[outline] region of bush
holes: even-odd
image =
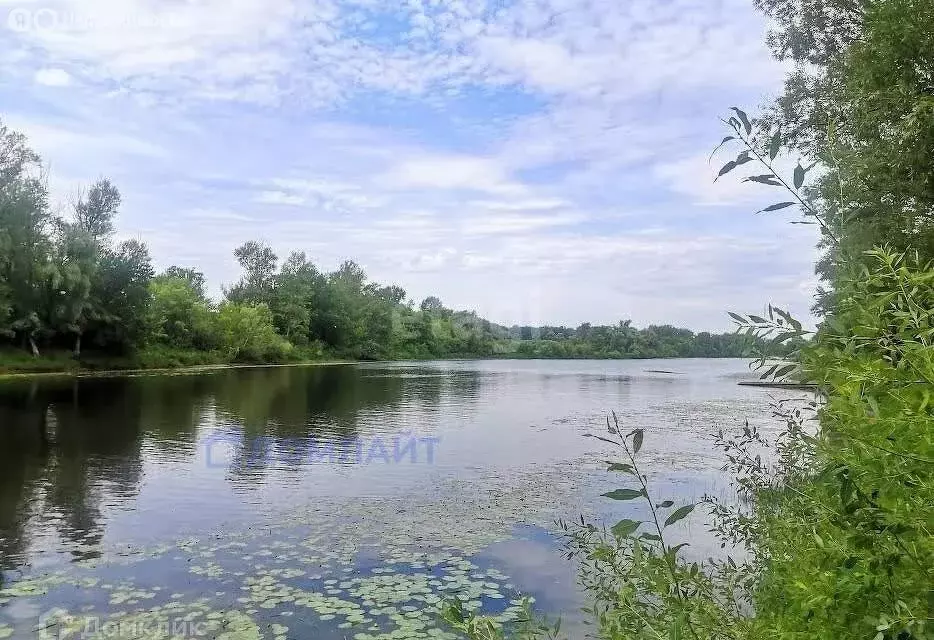
[[[264,304],[253,305],[249,304],[227,302],[220,307],[218,315],[218,324],[224,352],[228,360],[234,362],[255,363],[279,362],[287,359],[292,351],[292,345],[277,334],[273,321],[273,316],[268,306]]]
[[[783,632],[773,637],[917,639],[934,637],[932,586],[934,582],[934,419],[934,270],[903,254],[874,249],[858,276],[840,286],[837,311],[823,326],[814,344],[801,352],[804,376],[820,385],[827,398],[819,413],[820,430],[814,439],[801,436],[813,461],[807,477],[790,485],[756,514],[764,534],[756,540],[763,574],[754,594],[761,628]]]

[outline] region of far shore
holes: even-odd
[[[3,360],[0,356],[0,382],[19,379],[58,378],[133,377],[155,375],[178,375],[195,374],[234,369],[290,368],[377,363],[415,362],[424,360],[418,359],[369,360],[338,359],[306,360],[282,363],[215,363],[209,364],[148,367],[130,366],[123,368],[102,366],[98,368],[74,364],[67,368],[56,369],[50,362],[50,368],[43,370],[32,370],[11,365],[3,366]],[[431,358],[430,361],[469,361],[502,360],[528,361],[579,360],[682,360],[707,359],[734,359],[729,357],[719,358],[695,358],[673,357],[645,358],[598,358],[588,357],[564,358],[530,357],[513,353],[482,357],[464,357]],[[656,369],[645,369],[646,372],[679,375],[681,372]],[[769,386],[766,382],[755,386]],[[753,384],[746,381],[739,384]]]
[[[103,370],[85,369],[39,372],[18,371],[0,372],[0,381],[15,379],[67,377],[68,378],[127,377],[170,374],[175,375],[193,374],[232,369],[303,367],[345,365],[359,363],[351,360],[336,360],[332,361],[308,361],[289,363],[257,364],[241,363],[219,364],[177,367],[141,369],[121,369]]]

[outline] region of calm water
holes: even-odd
[[[0,384],[0,594],[0,637],[85,637],[96,628],[102,637],[125,637],[173,629],[181,635],[230,638],[443,638],[432,613],[438,602],[454,593],[478,609],[510,619],[522,597],[533,596],[537,610],[563,614],[573,624],[580,601],[573,567],[561,560],[559,541],[550,533],[554,518],[589,517],[611,523],[634,507],[598,498],[618,480],[602,470],[608,448],[583,434],[604,431],[606,414],[613,409],[628,428],[646,428],[645,465],[659,493],[688,498],[728,491],[709,433],[739,428],[745,420],[770,428],[769,394],[735,384],[750,376],[744,360],[667,360],[663,361],[487,361],[238,369],[205,374],[8,382]],[[710,544],[699,521],[684,531],[700,551]]]

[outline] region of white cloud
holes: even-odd
[[[520,195],[526,192],[526,188],[520,183],[512,179],[502,165],[492,158],[452,155],[433,154],[422,157],[416,157],[400,162],[379,178],[379,182],[387,188],[400,190],[418,188],[453,190],[468,190],[493,194]]]
[[[61,69],[51,68],[47,68],[36,71],[34,79],[37,84],[49,86],[63,87],[71,84],[72,79],[69,73]]]
[[[133,156],[164,157],[167,152],[163,147],[147,139],[118,132],[95,131],[91,132],[78,131],[64,126],[33,121],[28,121],[16,117],[7,119],[11,125],[27,134],[32,145],[40,149],[54,149],[57,155],[66,152],[72,157],[87,157],[92,154],[105,153]]]
[[[619,58],[607,56],[574,55],[560,44],[532,38],[485,37],[477,41],[478,50],[493,61],[503,70],[530,87],[550,93],[572,93],[586,90],[599,84],[605,77],[604,70]]]
[[[265,192],[260,197],[259,202],[277,202],[283,204],[312,204],[325,210],[357,210],[375,208],[383,202],[383,198],[371,191],[366,193],[362,185],[326,178],[274,178],[270,182],[282,190]]]
[[[462,227],[462,232],[469,236],[482,236],[506,234],[520,234],[547,228],[569,226],[578,224],[586,220],[586,216],[579,214],[520,215],[510,213],[478,217],[466,220]]]
[[[187,217],[203,220],[212,220],[230,222],[251,222],[255,219],[235,211],[224,209],[206,208],[204,209],[195,209],[186,213]]]
[[[263,191],[255,196],[254,201],[259,203],[297,206],[306,204],[307,200],[303,197],[299,195],[290,194],[282,191]]]
[[[541,199],[523,199],[508,201],[476,201],[471,203],[472,205],[495,211],[544,211],[558,209],[568,206],[568,203],[564,200],[556,198],[543,198]]]

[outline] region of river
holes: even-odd
[[[454,638],[436,619],[437,604],[455,594],[474,609],[511,620],[527,596],[541,613],[563,616],[573,630],[582,604],[573,564],[563,559],[553,520],[584,517],[611,524],[638,507],[599,497],[622,482],[602,462],[616,455],[609,446],[584,434],[606,432],[606,415],[614,410],[625,429],[645,428],[645,445],[640,456],[655,492],[681,501],[730,492],[711,433],[740,429],[746,420],[767,430],[775,428],[768,401],[777,393],[736,385],[753,377],[743,360],[627,360],[623,361],[461,361],[231,369],[205,373],[124,377],[20,379],[0,382],[0,637],[122,637],[167,631],[187,636],[245,640],[255,638]],[[699,554],[716,547],[699,515],[686,522],[683,532]]]

